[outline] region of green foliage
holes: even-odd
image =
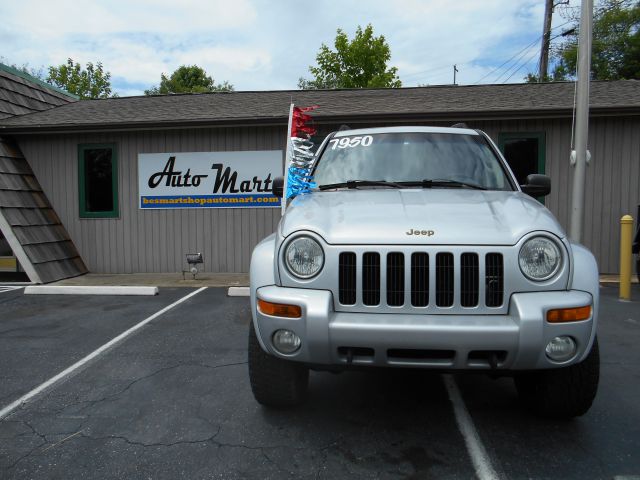
[[[390,48],[383,35],[374,38],[372,25],[370,24],[363,30],[359,25],[356,31],[354,39],[350,41],[345,32],[338,28],[334,44],[335,52],[323,43],[316,57],[317,66],[310,66],[309,70],[314,77],[311,81],[300,77],[298,87],[302,89],[362,88],[396,88],[401,87],[401,82],[397,75],[397,67],[387,68],[387,64],[391,57]]]
[[[188,66],[184,65],[176,69],[169,78],[162,72],[160,84],[145,91],[145,95],[171,94],[184,93],[203,93],[221,91],[234,91],[234,86],[225,81],[221,84],[216,85],[212,77],[208,76],[203,68],[194,65]]]
[[[103,70],[103,66],[100,61],[95,65],[89,61],[86,65],[86,69],[82,69],[81,65],[69,58],[66,64],[62,64],[58,66],[50,66],[48,70],[49,74],[45,81],[57,87],[58,87],[78,96],[82,99],[94,98],[106,98],[117,95],[112,95],[110,80],[111,74]]]
[[[640,0],[604,0],[599,3],[594,16],[592,36],[591,78],[597,80],[640,79]],[[553,57],[556,62],[553,72],[553,79],[563,80],[576,77],[578,38],[578,28],[562,44],[554,48]]]

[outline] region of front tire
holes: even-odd
[[[297,406],[304,402],[306,398],[308,383],[309,369],[303,365],[296,362],[281,359],[268,354],[263,350],[258,341],[253,323],[251,320],[248,347],[248,363],[250,383],[254,397],[261,404],[268,407],[283,408]]]
[[[596,337],[589,355],[580,363],[562,368],[523,373],[514,377],[516,387],[520,398],[526,406],[539,415],[552,418],[571,418],[583,415],[588,411],[592,404],[598,388],[600,363],[598,342]]]

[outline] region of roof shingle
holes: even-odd
[[[71,130],[97,128],[118,128],[256,123],[281,123],[286,120],[291,100],[300,105],[318,104],[322,107],[314,113],[314,118],[320,122],[325,118],[333,121],[344,118],[360,119],[382,117],[415,117],[436,118],[440,116],[465,114],[502,115],[522,115],[526,113],[571,115],[574,97],[574,82],[558,82],[538,84],[516,84],[461,86],[444,86],[386,89],[264,91],[129,97],[78,101],[41,112],[0,120],[0,133],[46,130]],[[640,110],[640,81],[633,80],[610,81],[595,81],[591,83],[590,106],[592,110]]]

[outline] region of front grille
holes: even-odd
[[[504,262],[502,253],[485,253],[465,252],[455,255],[450,252],[437,252],[431,253],[418,251],[406,255],[401,252],[390,252],[383,254],[376,252],[366,252],[359,254],[352,252],[343,252],[339,253],[338,292],[338,300],[341,305],[347,306],[364,305],[369,307],[378,306],[401,307],[405,306],[405,294],[409,295],[411,307],[423,308],[427,307],[448,308],[453,307],[474,308],[483,306],[493,308],[502,307],[504,300]],[[357,268],[361,261],[361,271]],[[484,273],[480,267],[484,263]]]

